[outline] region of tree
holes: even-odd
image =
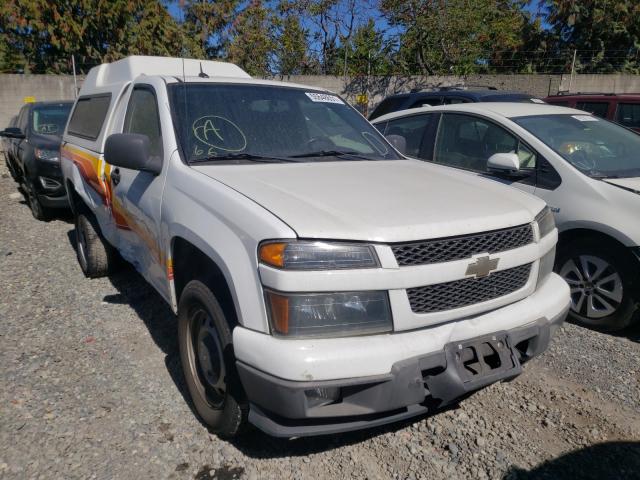
[[[563,55],[567,63],[571,62],[573,50],[577,50],[576,70],[597,73],[623,72],[640,74],[640,3],[636,0],[614,0],[606,2],[591,0],[576,1],[564,0],[544,0],[539,3],[545,10],[545,17],[555,37],[555,48],[559,55]]]
[[[287,14],[283,19],[279,19],[278,24],[280,31],[275,42],[275,65],[277,72],[281,75],[294,75],[304,73],[308,68],[308,31],[302,27],[299,17],[295,15]]]
[[[478,0],[473,2],[469,0],[381,0],[381,9],[390,24],[404,29],[400,41],[401,46],[398,53],[398,61],[406,73],[439,74],[466,74],[488,70],[493,60],[499,62],[502,52],[517,48],[522,42],[520,33],[524,25],[524,20],[518,3],[510,0]]]
[[[270,63],[274,48],[273,43],[273,22],[270,13],[261,0],[251,0],[245,9],[239,13],[232,25],[230,35],[231,39],[229,45],[227,55],[228,60],[240,66],[252,76],[264,76],[270,73]]]
[[[221,57],[228,43],[229,30],[232,20],[236,17],[239,0],[180,0],[183,4],[184,20],[184,29],[190,37],[197,39],[200,47],[208,57]]]
[[[377,29],[374,21],[371,17],[367,24],[358,26],[353,34],[351,41],[341,46],[338,51],[338,56],[341,60],[346,58],[346,74],[353,76],[362,75],[370,73],[372,75],[387,75],[391,73],[392,68],[391,59],[392,53],[390,44],[385,42],[383,33]],[[335,73],[344,73],[344,65],[338,65],[338,71]]]
[[[94,65],[115,60],[136,53],[150,55],[178,55],[186,51],[195,56],[200,53],[163,6],[156,1],[130,0],[97,1],[93,0],[67,0],[56,2],[44,0],[8,0],[0,5],[0,43],[4,45],[0,52],[3,69],[9,65],[19,71],[38,73],[69,73],[71,69],[70,57],[74,54],[79,72],[85,72]]]
[[[313,43],[318,45],[318,52],[312,52],[310,57],[316,58],[320,74],[336,74],[339,70],[340,61],[339,50],[340,45],[349,41],[359,18],[363,17],[368,5],[368,1],[348,0],[284,0],[280,2],[289,10],[293,10],[306,19],[313,25],[312,34]]]

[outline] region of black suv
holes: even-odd
[[[441,87],[433,90],[413,90],[409,93],[395,94],[384,99],[373,111],[368,118],[370,120],[392,112],[426,106],[435,106],[451,104],[481,102],[512,102],[535,103],[544,103],[539,99],[528,94],[519,92],[499,91],[494,87],[489,87],[485,89],[471,90],[459,87]]]
[[[53,208],[68,208],[68,204],[60,167],[60,149],[61,139],[73,102],[69,101],[60,102],[41,102],[29,103],[23,106],[14,124],[0,132],[0,136],[4,137],[10,141],[5,143],[5,153],[8,166],[14,179],[20,184],[35,218],[41,220],[48,219]]]

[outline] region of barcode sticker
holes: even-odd
[[[304,92],[313,102],[334,103],[339,104],[344,104],[344,102],[337,96],[329,94],[318,93],[312,92]]]

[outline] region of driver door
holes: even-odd
[[[163,295],[168,298],[164,252],[160,239],[160,225],[161,203],[167,161],[160,176],[149,172],[134,170],[121,167],[110,166],[108,175],[111,192],[113,219],[119,231],[119,252],[128,261]],[[126,104],[126,110],[122,124],[122,133],[144,134],[150,138],[150,155],[164,156],[163,138],[156,91],[153,85],[146,84],[135,84]]]

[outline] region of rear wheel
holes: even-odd
[[[232,337],[227,318],[217,299],[205,284],[197,280],[193,280],[186,285],[181,295],[178,312],[178,322],[180,355],[186,382],[197,413],[210,429],[222,437],[234,437],[246,428],[248,407],[235,366],[235,359],[232,347]]]
[[[617,331],[625,328],[631,324],[638,300],[637,284],[635,285],[637,273],[633,269],[624,252],[612,245],[603,244],[592,238],[571,243],[571,247],[562,249],[559,253],[556,264],[558,272],[570,286],[571,296],[570,318],[583,325],[605,331]]]
[[[78,261],[85,276],[92,278],[102,277],[108,274],[113,268],[117,259],[114,249],[99,232],[99,228],[91,218],[87,214],[79,212],[76,216],[75,220],[76,250]]]
[[[33,217],[40,221],[44,221],[50,218],[51,214],[50,210],[42,205],[38,197],[35,185],[32,180],[25,175],[22,183],[22,187],[26,200],[30,208]]]

